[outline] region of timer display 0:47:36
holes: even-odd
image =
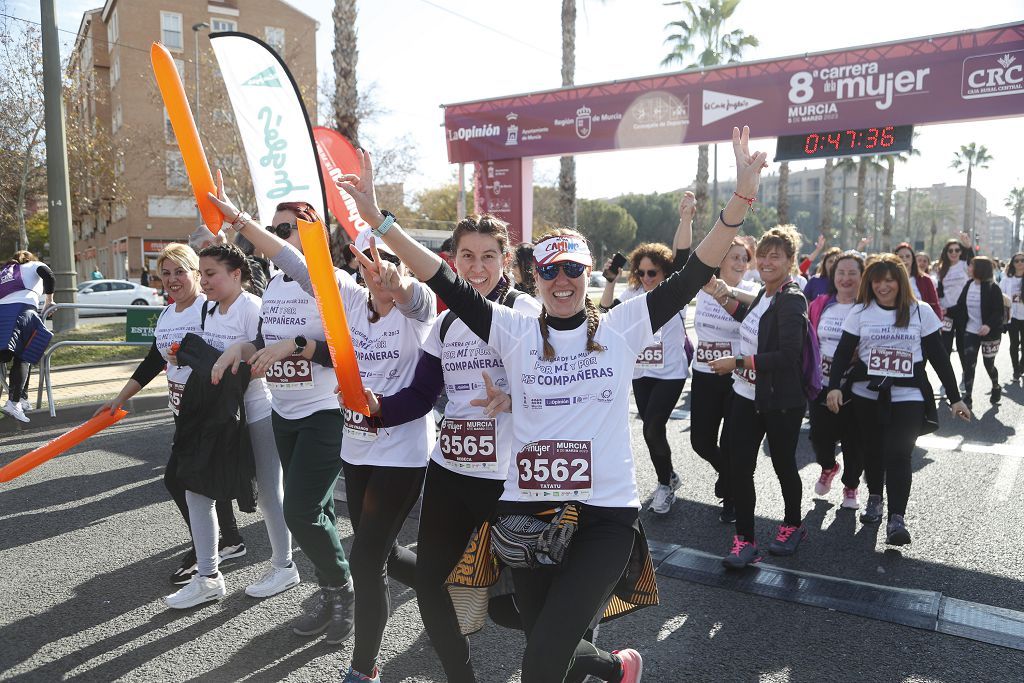
[[[892,154],[910,150],[913,126],[884,126],[784,136],[778,138],[776,161],[810,158],[818,158],[859,155],[869,151],[876,154]]]

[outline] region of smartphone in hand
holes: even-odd
[[[627,258],[619,252],[616,252],[613,256],[609,268],[602,272],[606,280],[610,281],[619,275],[619,273],[627,261]]]

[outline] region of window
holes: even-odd
[[[176,140],[172,125],[169,116],[168,112],[165,107],[163,110],[164,122],[164,128],[165,142],[172,145]]]
[[[119,25],[117,8],[115,8],[112,13],[108,27],[108,51],[112,50],[113,46],[119,39]]]
[[[119,102],[115,107],[113,114],[112,123],[112,132],[116,133],[120,128],[123,124],[123,115],[122,108]]]
[[[181,13],[163,12],[161,12],[161,42],[169,49],[183,50],[183,22]]]
[[[127,216],[127,207],[124,203],[118,202],[113,205],[111,218],[111,222],[116,222],[125,219]],[[121,159],[122,173],[124,168],[123,159]]]
[[[285,43],[285,31],[283,28],[271,27],[265,27],[265,42],[275,50],[280,56],[284,57]]]
[[[113,59],[111,63],[110,74],[110,82],[112,88],[119,81],[120,77],[120,70],[119,55],[114,55]]]
[[[233,20],[218,18],[211,18],[210,20],[211,32],[236,31],[237,29],[237,22]]]
[[[182,59],[174,58],[174,63],[180,77],[184,83],[185,75],[185,61]]]
[[[186,189],[188,183],[183,160],[179,150],[170,150],[165,153],[166,175],[166,187],[169,189],[181,190]]]
[[[124,291],[131,290],[135,289],[135,285],[131,283],[123,282],[110,282],[112,292],[113,291]]]

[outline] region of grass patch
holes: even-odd
[[[112,347],[91,347],[69,346],[58,350],[51,356],[51,366],[55,367],[131,359],[142,359],[148,351],[148,346]],[[51,345],[60,341],[72,340],[89,341],[125,341],[125,322],[121,321],[107,324],[81,325],[75,330],[54,334]]]

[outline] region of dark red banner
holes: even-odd
[[[359,173],[359,160],[355,149],[347,139],[335,130],[317,126],[313,130],[316,149],[324,180],[329,210],[354,242],[359,230],[370,227],[360,217],[354,201],[347,193],[338,188],[335,182],[345,173]]]
[[[509,224],[510,239],[513,245],[524,241],[524,216],[529,216],[532,223],[532,164],[531,160],[515,159],[507,159],[475,163],[474,185],[476,213],[491,213]],[[529,229],[526,234],[526,238],[530,237]],[[524,176],[530,181],[524,183]]]
[[[757,62],[445,106],[445,122],[449,159],[452,163],[709,142],[728,141],[734,125],[749,124],[755,137],[771,137],[843,129],[947,122],[1024,115],[1024,23],[784,59]]]

